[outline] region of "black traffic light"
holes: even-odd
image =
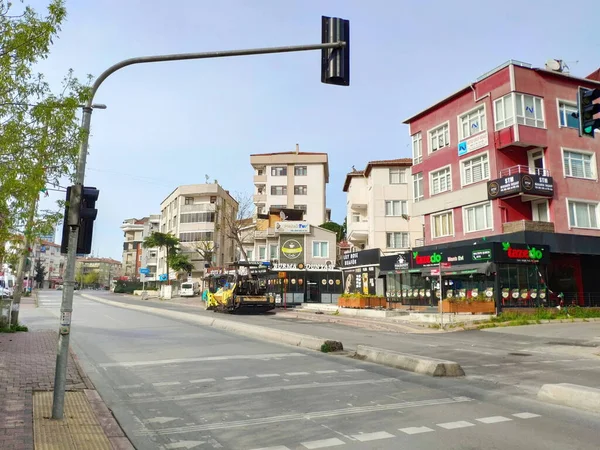
[[[324,83],[344,86],[348,86],[350,81],[350,38],[349,21],[344,19],[322,16],[322,44],[329,44],[339,42],[345,42],[345,47],[330,49],[322,49],[322,56],[321,81]]]
[[[594,103],[594,100],[600,98],[600,88],[592,89],[588,89],[583,87],[579,87],[578,92],[578,103],[579,125],[579,136],[588,136],[594,138],[594,130],[600,128],[600,118],[594,120],[594,115],[600,113],[600,103]]]
[[[93,225],[97,215],[97,211],[95,204],[99,196],[99,190],[94,187],[83,187],[75,185],[67,188],[67,193],[66,197],[67,201],[63,223],[63,230],[61,246],[61,253],[67,253],[68,249],[68,242],[70,227],[73,224],[79,227],[79,233],[76,254],[90,254],[92,247]],[[72,191],[74,195],[74,202],[79,195],[80,198],[80,206],[78,214],[70,210],[70,201]]]

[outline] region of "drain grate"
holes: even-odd
[[[520,353],[514,352],[516,353],[509,353],[509,355],[518,356],[526,357],[528,356],[532,356],[531,354],[525,353]]]

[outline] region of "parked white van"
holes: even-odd
[[[193,297],[200,294],[200,287],[198,282],[192,282],[188,281],[181,284],[180,295],[182,297]]]

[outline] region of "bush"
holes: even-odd
[[[136,290],[142,290],[144,286],[142,282],[128,281],[117,281],[114,291],[116,293],[121,293],[132,294]],[[146,283],[145,289],[148,291],[157,290],[155,283],[150,283]]]
[[[1,328],[0,329],[0,333],[9,333],[22,332],[26,332],[28,331],[28,327],[23,325],[18,324],[16,325],[11,325],[7,327]]]

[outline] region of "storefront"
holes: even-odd
[[[269,273],[267,283],[267,293],[273,295],[280,296],[281,301],[289,305],[295,305],[303,303],[337,303],[339,296],[343,293],[342,276],[342,271],[326,264],[280,263],[273,265]]]
[[[422,251],[416,249],[409,254],[398,255],[381,258],[381,271],[385,274],[386,294],[390,302],[397,302],[407,305],[425,305],[436,306],[440,298],[462,300],[495,301],[497,309],[516,306],[521,307],[547,304],[549,294],[546,282],[546,269],[550,259],[550,251],[548,246],[531,246],[506,242],[484,242],[473,245]]]
[[[342,258],[342,265],[341,269],[344,277],[344,293],[349,294],[358,294],[376,296],[384,296],[384,280],[379,279],[380,265],[380,249],[370,249],[357,252],[353,252],[345,253]]]

